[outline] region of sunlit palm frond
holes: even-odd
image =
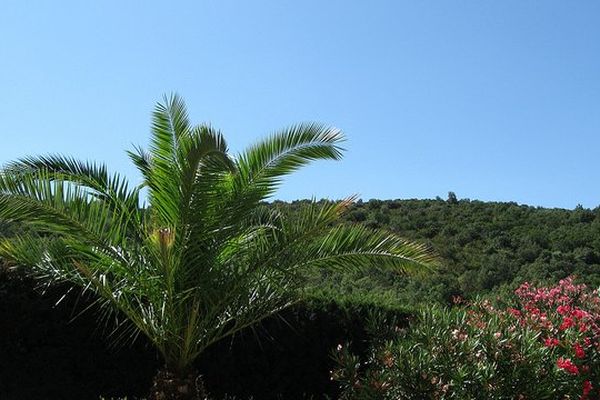
[[[9,164],[5,168],[3,172],[13,174],[42,172],[47,174],[47,179],[69,182],[87,188],[90,194],[99,199],[109,202],[115,208],[129,207],[134,208],[138,206],[139,194],[137,190],[130,190],[126,180],[118,174],[110,175],[105,165],[82,161],[59,155],[46,155],[48,156],[28,157]]]
[[[343,149],[339,146],[343,140],[343,135],[339,129],[315,123],[306,123],[292,126],[274,134],[252,146],[238,157],[238,174],[236,183],[246,190],[251,189],[257,190],[265,198],[271,195],[281,182],[282,177],[291,173],[312,161],[322,159],[337,160],[341,158]]]
[[[55,172],[44,169],[30,170],[11,170],[4,171],[0,176],[0,219],[21,223],[37,230],[49,233],[58,233],[87,239],[100,246],[123,239],[139,240],[141,218],[138,206],[128,203],[137,199],[137,194],[124,195],[122,199],[118,198],[97,196],[97,191],[90,191],[89,187],[76,184],[69,180],[64,180]]]
[[[432,272],[439,260],[432,254],[431,249],[424,245],[410,241],[387,232],[374,230],[364,226],[358,225],[349,226],[341,225],[332,229],[323,236],[316,239],[311,247],[307,248],[306,265],[323,268],[337,268],[342,270],[355,269],[359,270],[370,269],[390,269],[399,273],[419,273]]]

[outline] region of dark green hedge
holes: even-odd
[[[64,292],[65,287],[48,289],[44,294],[34,288],[34,283],[31,279],[12,273],[0,272],[0,355],[0,399],[97,400],[100,395],[107,397],[136,396],[145,395],[155,371],[161,364],[152,348],[141,338],[133,346],[113,349],[97,324],[96,313],[92,309],[71,322],[72,317],[89,305],[90,299],[80,299],[73,293],[58,305],[53,306]],[[200,359],[197,366],[205,378],[207,388],[217,399],[227,392],[243,399],[252,396],[256,399],[302,399],[304,394],[319,399],[325,394],[335,398],[336,386],[329,380],[329,371],[334,367],[329,353],[339,343],[351,340],[359,353],[365,350],[368,338],[364,323],[373,312],[405,319],[407,314],[404,310],[381,303],[349,297],[335,301],[323,293],[268,320],[255,327],[215,345]]]

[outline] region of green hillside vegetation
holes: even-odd
[[[579,206],[572,210],[535,207],[509,202],[486,202],[466,199],[458,200],[452,193],[447,200],[373,200],[356,202],[344,217],[346,221],[389,230],[407,238],[428,244],[440,255],[443,265],[438,274],[419,277],[409,277],[383,271],[372,270],[368,273],[323,273],[319,276],[312,276],[313,294],[320,296],[332,296],[343,299],[350,297],[371,301],[403,305],[413,305],[425,302],[451,302],[454,295],[472,299],[478,295],[506,293],[524,281],[539,282],[554,282],[573,274],[581,281],[596,287],[600,285],[600,207],[588,209]],[[291,203],[275,202],[273,206],[300,209],[306,202],[297,201]]]
[[[509,202],[485,202],[477,200],[457,199],[452,195],[446,200],[440,198],[427,200],[373,200],[355,202],[342,219],[346,222],[387,229],[404,237],[428,244],[441,257],[442,265],[438,273],[414,277],[400,275],[387,271],[372,270],[368,272],[342,272],[321,271],[319,275],[310,276],[310,297],[325,298],[335,297],[339,303],[350,302],[380,303],[395,307],[404,307],[425,302],[451,302],[454,295],[472,299],[478,295],[505,292],[513,289],[524,281],[550,283],[573,274],[581,281],[596,287],[600,286],[600,206],[590,210],[579,206],[573,210],[536,207]],[[307,199],[290,202],[274,201],[271,206],[295,212],[310,204]],[[9,234],[8,226],[0,225],[0,233]]]

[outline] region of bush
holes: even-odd
[[[333,371],[332,378],[339,381],[343,392],[341,399],[599,399],[597,385],[600,381],[600,328],[600,300],[597,292],[589,289],[584,285],[574,285],[572,279],[565,279],[553,288],[536,288],[524,283],[515,293],[513,307],[494,308],[489,301],[478,301],[463,307],[426,309],[419,314],[418,323],[408,331],[388,326],[384,330],[380,323],[379,331],[387,333],[371,348],[366,362],[362,362],[344,346],[339,345],[335,355],[339,367]]]
[[[131,346],[113,348],[105,335],[106,331],[97,326],[97,309],[93,304],[95,299],[78,298],[76,291],[62,300],[63,288],[48,288],[43,292],[34,289],[35,281],[17,272],[7,273],[0,268],[0,350],[3,361],[0,365],[0,399],[5,400],[76,400],[97,400],[100,395],[108,399],[126,397],[132,399],[144,398],[155,371],[161,364],[155,352],[142,336]],[[226,393],[239,399],[273,400],[283,398],[291,400],[321,399],[325,395],[336,399],[338,391],[337,385],[329,380],[329,371],[335,366],[328,351],[343,339],[351,339],[357,345],[352,349],[359,354],[366,354],[369,338],[363,323],[370,315],[380,314],[405,320],[406,312],[401,309],[358,296],[350,296],[335,299],[323,293],[267,319],[257,326],[244,330],[234,337],[215,344],[201,358],[195,367],[204,375],[206,386],[213,399],[224,399]],[[83,314],[71,320],[85,310]]]

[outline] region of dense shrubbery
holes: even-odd
[[[107,329],[97,325],[97,309],[91,308],[73,321],[73,317],[87,308],[94,299],[78,298],[75,291],[55,307],[55,303],[64,295],[64,288],[51,288],[43,293],[33,289],[33,280],[16,273],[6,274],[0,269],[0,350],[2,361],[0,365],[0,400],[97,400],[100,394],[108,399],[127,396],[131,399],[145,396],[156,369],[161,363],[152,347],[141,336],[132,346],[112,347],[110,339],[105,337]],[[338,301],[325,297],[317,297],[295,306],[209,348],[195,366],[204,375],[206,387],[215,400],[222,399],[226,392],[240,400],[250,399],[271,400],[282,398],[293,400],[320,399],[326,394],[335,399],[338,392],[337,384],[329,379],[329,371],[335,366],[329,352],[339,342],[350,338],[355,344],[353,350],[359,354],[365,354],[369,336],[363,323],[375,312],[406,321],[406,310],[380,303],[375,304],[348,296]]]
[[[558,370],[570,377],[568,383],[585,388],[584,397],[591,395],[590,390],[594,389],[595,394],[600,394],[600,298],[597,290],[590,290],[583,284],[574,284],[572,278],[567,278],[554,287],[550,288],[537,288],[526,283],[520,286],[515,292],[519,301],[519,309],[508,309],[516,317],[521,325],[540,334],[545,347],[552,349],[552,359],[556,364]],[[595,389],[592,382],[596,385]]]
[[[383,296],[405,305],[431,301],[447,303],[456,295],[472,299],[479,295],[493,293],[509,293],[524,281],[554,283],[570,275],[577,275],[591,286],[600,286],[600,206],[592,210],[579,207],[573,210],[544,208],[508,203],[439,199],[435,200],[371,200],[367,202],[356,202],[345,217],[347,221],[391,230],[402,236],[429,244],[441,257],[443,265],[438,274],[416,279],[408,278],[380,271],[365,273],[322,273],[312,279],[321,289],[324,285],[334,292],[352,293],[374,297]],[[276,202],[273,206],[299,208],[304,202],[298,201],[290,204]]]
[[[344,392],[341,398],[348,399],[581,399],[598,399],[600,376],[600,301],[597,291],[592,291],[584,285],[575,285],[570,278],[551,288],[536,288],[524,283],[516,292],[516,306],[495,308],[486,300],[451,309],[433,308],[420,313],[418,323],[407,332],[388,327],[387,333],[371,350],[366,364],[340,344],[337,350],[338,368],[333,373],[333,378],[341,382]]]

